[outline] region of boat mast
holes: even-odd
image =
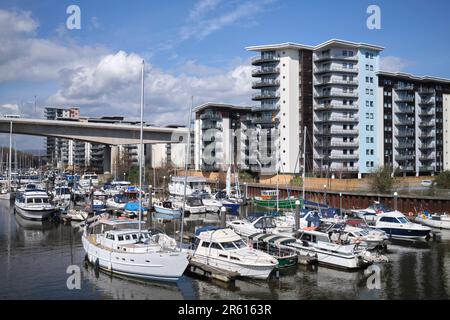
[[[139,215],[139,236],[138,238],[140,242],[141,236],[141,216],[143,212],[142,207],[142,174],[143,156],[144,152],[143,145],[143,120],[144,98],[144,76],[145,62],[146,61],[142,60],[141,83],[141,95],[140,118],[140,142],[139,165],[139,209],[138,207],[139,212],[138,217]],[[146,213],[150,215],[150,212]]]
[[[188,159],[190,159],[190,155],[191,133],[191,124],[192,118],[193,100],[193,96],[191,96],[191,104],[189,114],[188,135],[187,140],[187,144],[185,154],[185,166],[184,171],[185,169],[184,186],[184,193],[183,202],[182,213],[180,231],[180,252],[182,249],[183,236],[184,228],[184,218],[186,201],[187,185],[187,178],[188,172],[187,174],[188,166]]]
[[[277,202],[276,200],[276,205],[277,213],[279,210],[279,164],[279,156],[280,138],[278,135],[278,145],[276,151],[276,155],[277,159],[276,166],[277,173],[276,174],[277,185],[276,192],[276,196]]]
[[[306,169],[306,141],[307,127],[304,127],[303,152],[303,163],[302,182],[302,197],[303,203],[304,204],[305,199],[305,187]],[[305,206],[303,205],[303,207]]]
[[[12,165],[11,167],[12,159],[12,121],[10,121],[10,129],[9,146],[9,150],[8,169],[8,191],[11,192],[11,175]]]

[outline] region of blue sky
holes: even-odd
[[[249,104],[250,91],[249,78],[251,67],[248,62],[253,53],[245,51],[245,46],[289,41],[314,45],[333,38],[378,44],[387,47],[382,54],[384,67],[392,70],[446,77],[450,78],[449,41],[450,22],[448,18],[450,1],[364,1],[358,0],[336,1],[228,0],[133,1],[119,1],[3,0],[0,4],[0,37],[2,44],[0,51],[0,113],[16,111],[27,117],[41,116],[43,107],[53,105],[77,105],[84,115],[122,114],[132,118],[138,115],[138,87],[136,62],[144,58],[147,64],[147,120],[158,124],[185,123],[189,98],[193,94],[197,102],[214,101]],[[81,8],[81,30],[69,30],[65,28],[67,5],[76,4]],[[370,30],[366,28],[367,7],[373,3],[381,7],[382,30]],[[38,111],[34,112],[34,95],[38,99]],[[20,141],[20,146],[28,147],[27,143]]]

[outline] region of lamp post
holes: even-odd
[[[166,176],[163,176],[163,194],[165,198],[166,190],[166,186],[165,179],[166,181]]]
[[[396,212],[397,208],[397,201],[398,193],[396,192],[394,192],[394,209]]]
[[[327,204],[327,185],[325,184],[323,185],[324,189],[324,200],[326,206]]]
[[[340,199],[340,215],[343,216],[342,209],[342,193],[341,192],[339,193]]]

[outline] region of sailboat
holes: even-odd
[[[3,200],[13,200],[15,197],[15,192],[12,191],[12,185],[11,176],[12,164],[11,166],[12,160],[12,121],[10,121],[10,129],[9,148],[8,169],[8,183],[6,187],[4,185],[0,190],[0,199]]]
[[[97,267],[113,274],[123,275],[137,278],[170,281],[177,281],[183,274],[188,264],[187,254],[177,248],[176,240],[162,233],[153,233],[149,231],[142,230],[142,214],[138,214],[138,220],[129,220],[99,219],[91,225],[85,224],[82,240],[87,259]],[[143,144],[143,119],[144,97],[144,61],[142,61],[142,78],[140,136],[139,175],[139,190],[142,190]],[[99,233],[90,233],[98,223],[102,226]],[[142,192],[139,192],[139,207],[142,208]],[[138,223],[138,229],[131,228]]]
[[[227,171],[226,180],[226,187],[225,192],[217,192],[214,196],[215,199],[221,201],[223,206],[233,215],[237,215],[240,207],[240,204],[232,199],[231,198],[232,194],[231,193],[231,167],[229,167]]]

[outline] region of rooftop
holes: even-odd
[[[424,76],[419,76],[408,73],[398,72],[381,71],[376,74],[383,76],[388,76],[404,78],[404,79],[418,81],[430,81],[446,83],[450,83],[450,79],[431,76],[426,75]]]
[[[239,106],[230,104],[220,103],[215,103],[209,102],[198,106],[193,109],[193,112],[199,112],[206,109],[213,108],[231,109],[235,110],[250,111],[252,110],[252,107],[248,106]]]
[[[246,47],[246,50],[251,51],[261,51],[279,49],[296,49],[317,50],[326,48],[330,46],[342,46],[352,48],[365,48],[374,50],[379,51],[383,51],[384,47],[376,45],[358,42],[353,42],[344,40],[336,39],[332,39],[327,41],[316,46],[313,46],[295,43],[289,42],[276,44],[253,46]]]

